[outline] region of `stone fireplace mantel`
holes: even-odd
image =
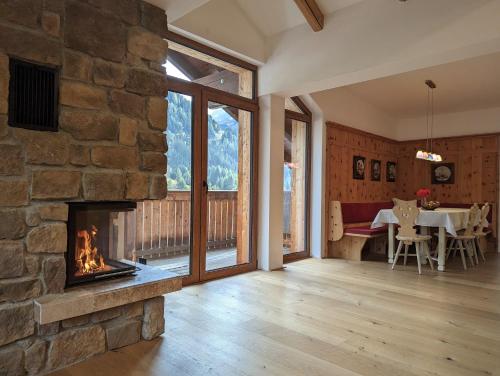
[[[146,265],[140,265],[136,275],[127,277],[121,277],[97,283],[90,283],[66,289],[64,293],[59,294],[46,295],[34,300],[34,320],[41,325],[76,317],[152,298],[182,289],[182,278],[169,272],[156,269]]]

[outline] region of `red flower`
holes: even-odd
[[[421,198],[426,197],[428,197],[431,193],[430,189],[426,188],[420,188],[416,193],[417,196]]]

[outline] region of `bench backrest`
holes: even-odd
[[[385,209],[391,209],[395,205],[391,202],[376,202],[374,203],[341,203],[342,219],[344,224],[359,223],[372,222],[380,210]]]

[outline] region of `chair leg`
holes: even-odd
[[[420,250],[421,246],[420,242],[416,242],[415,245],[416,249],[416,253],[418,269],[418,274],[421,274],[421,267],[420,254]]]
[[[479,251],[480,254],[484,264],[485,261],[485,256],[482,247],[481,248],[479,237],[476,237],[474,240],[476,247]]]
[[[408,265],[407,264],[408,254],[409,246],[405,244],[404,260],[404,266]]]
[[[448,260],[456,240],[452,238],[450,241],[446,254],[446,260]]]
[[[475,265],[475,262],[474,262],[472,249],[471,249],[469,241],[466,240],[464,241],[465,245],[465,249],[470,262],[472,267],[476,266]]]
[[[403,243],[401,240],[398,245],[397,251],[393,262],[392,268],[393,270],[396,264],[402,249]]]
[[[429,247],[428,243],[426,241],[423,245],[424,250],[426,254],[428,260],[430,264],[431,270],[434,270],[433,261],[430,254]]]
[[[467,268],[465,256],[464,251],[463,244],[461,240],[458,240],[457,242],[459,247],[462,261],[464,269],[465,270],[467,270]]]
[[[470,240],[469,243],[472,250],[474,257],[476,266],[477,265],[479,265],[478,253],[476,247],[474,238],[473,240]]]

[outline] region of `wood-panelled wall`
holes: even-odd
[[[398,193],[397,182],[386,182],[386,163],[390,161],[398,163],[397,167],[399,171],[398,154],[398,142],[334,123],[327,122],[326,173],[326,203],[335,200],[343,202],[377,202],[390,201]],[[353,158],[356,154],[365,157],[365,180],[353,180]],[[380,181],[371,181],[371,159],[381,160],[381,174]]]
[[[437,139],[433,142],[433,151],[443,156],[443,162],[450,162],[455,164],[455,184],[431,184],[431,168],[429,162],[418,160],[414,157],[418,148],[425,148],[425,140],[403,142],[399,143],[399,157],[398,196],[403,199],[411,199],[415,197],[415,192],[422,187],[427,187],[431,189],[431,199],[442,202],[457,203],[482,203],[487,202],[494,203],[498,202],[498,150],[499,144],[498,136],[482,136],[461,137]]]

